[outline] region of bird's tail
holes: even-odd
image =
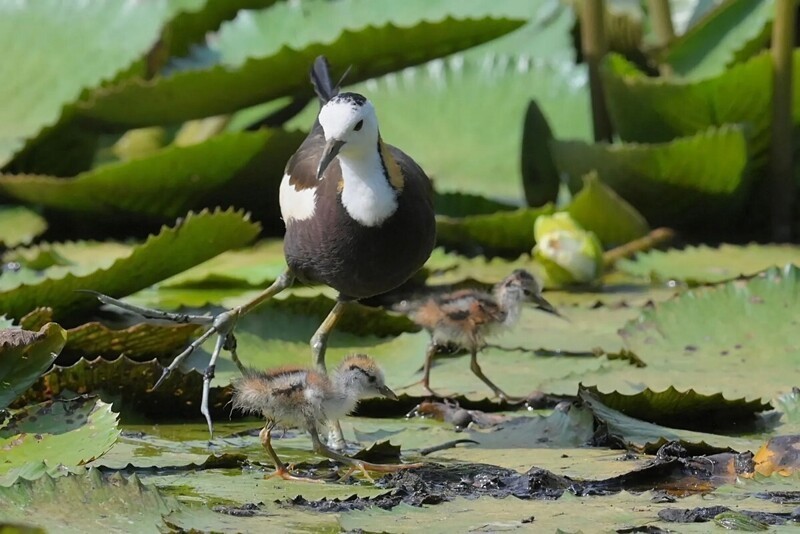
[[[340,86],[349,72],[350,68],[347,69],[338,83],[334,85],[333,81],[330,74],[330,65],[326,57],[321,55],[316,58],[314,62],[310,73],[311,81],[315,91],[323,105],[339,93]]]
[[[248,413],[261,413],[268,404],[272,393],[272,389],[269,377],[264,373],[251,369],[247,369],[243,376],[234,382],[232,401],[233,409]]]

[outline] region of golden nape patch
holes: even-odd
[[[380,139],[380,148],[381,156],[386,168],[389,178],[390,183],[395,190],[402,191],[403,189],[405,180],[400,166],[390,152],[387,145]]]

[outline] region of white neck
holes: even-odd
[[[376,143],[371,149],[342,153],[338,156],[344,183],[342,194],[342,204],[351,217],[362,225],[371,227],[379,226],[397,210],[398,204],[396,191],[392,188],[386,176]]]
[[[347,388],[338,375],[332,376],[332,394],[324,402],[324,409],[326,416],[330,419],[338,419],[352,412],[358,403],[358,397],[356,393]]]

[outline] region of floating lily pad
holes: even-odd
[[[800,269],[791,265],[784,270],[772,269],[753,279],[731,282],[713,288],[692,290],[643,313],[638,319],[628,324],[621,332],[628,347],[649,363],[640,380],[652,388],[663,388],[673,385],[679,389],[693,388],[707,394],[722,392],[728,398],[740,396],[773,398],[777,393],[790,391],[800,380],[800,346],[794,333],[795,327],[800,321]],[[597,384],[600,389],[609,389],[606,381]],[[666,372],[681,369],[680,373]],[[620,375],[621,380],[630,379]]]
[[[800,247],[792,245],[760,245],[754,244],[743,246],[723,244],[718,247],[701,246],[690,246],[680,250],[659,251],[655,250],[637,254],[633,260],[621,260],[616,264],[617,268],[629,274],[644,277],[656,281],[678,280],[690,284],[716,283],[736,278],[740,276],[750,276],[771,267],[792,263],[800,265]]]
[[[195,205],[197,201],[226,182],[264,146],[270,136],[281,135],[279,130],[263,132],[224,133],[196,145],[181,147],[172,146],[157,151],[146,157],[100,166],[72,178],[29,175],[0,175],[0,191],[20,201],[43,205],[54,209],[95,214],[133,214],[159,219],[176,217]]]
[[[183,509],[176,499],[164,495],[154,487],[143,485],[135,475],[126,478],[119,474],[105,475],[92,468],[86,475],[73,475],[55,479],[45,476],[33,481],[22,480],[7,488],[0,488],[0,503],[6,519],[42,527],[48,531],[75,532],[85,531],[89,525],[103,531],[129,531],[134,524],[139,531],[158,531],[165,527],[161,516]]]
[[[0,243],[8,247],[13,247],[22,244],[28,244],[36,237],[43,233],[48,227],[46,220],[34,211],[22,206],[16,206],[4,205],[0,207]]]
[[[583,389],[578,393],[581,399],[612,439],[619,439],[625,447],[650,454],[654,454],[661,446],[670,441],[678,441],[689,450],[701,451],[705,454],[724,451],[730,449],[742,452],[755,449],[759,444],[758,440],[751,440],[715,434],[696,432],[666,427],[640,420],[608,407],[587,390]]]
[[[162,282],[159,288],[187,288],[236,287],[266,287],[288,268],[285,263],[282,240],[265,240],[245,249],[226,252],[193,268],[187,270]]]
[[[216,51],[223,62],[209,68],[188,70],[149,80],[135,79],[97,90],[82,106],[83,113],[94,118],[131,125],[163,124],[227,113],[286,95],[309,94],[308,69],[317,55],[324,54],[340,69],[353,64],[350,80],[364,79],[428,60],[484,42],[519,27],[524,22],[505,17],[501,10],[480,4],[467,4],[457,1],[431,3],[424,1],[403,2],[402,9],[386,9],[388,3],[356,0],[334,3],[314,2],[314,8],[282,2],[262,11],[241,11],[235,20],[223,25],[218,34]]]
[[[99,305],[95,297],[75,290],[80,289],[90,289],[114,296],[123,296],[139,290],[210,258],[226,250],[244,245],[255,237],[259,228],[240,213],[232,210],[218,211],[212,212],[204,211],[198,214],[191,213],[172,228],[164,227],[161,232],[134,248],[128,257],[119,259],[106,269],[100,269],[85,275],[67,274],[61,278],[45,280],[35,284],[3,285],[0,295],[0,307],[10,316],[19,317],[40,306],[52,306],[56,318],[64,317],[69,312],[89,309]]]
[[[79,466],[100,456],[110,449],[118,437],[117,414],[111,411],[111,406],[90,397],[79,397],[72,400],[56,400],[29,406],[12,412],[11,418],[4,422],[0,430],[0,447],[4,452],[3,461],[0,465],[1,480],[6,486],[15,480],[19,468],[25,469],[26,464],[44,462],[51,467],[61,464],[67,467]]]
[[[568,175],[570,187],[574,192],[581,187],[583,176],[592,171],[623,198],[632,204],[654,225],[688,226],[699,221],[720,226],[728,222],[743,198],[749,184],[747,177],[748,151],[743,127],[725,126],[666,143],[649,145],[630,144],[612,145],[601,143],[592,145],[575,141],[555,141],[552,148],[558,168]]]
[[[722,394],[704,395],[692,390],[681,392],[672,387],[660,392],[648,389],[633,395],[625,395],[618,392],[602,393],[595,387],[583,388],[606,406],[634,418],[665,426],[684,429],[699,430],[723,427],[730,428],[735,425],[752,421],[757,413],[771,409],[770,403],[764,403],[759,399],[748,401],[743,398],[727,400]]]
[[[49,323],[44,325],[36,332],[19,329],[9,328],[0,330],[0,409],[7,407],[14,399],[22,393],[42,375],[56,358],[66,342],[66,333],[60,326],[54,323]]]

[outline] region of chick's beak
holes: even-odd
[[[398,401],[398,398],[394,391],[391,390],[388,386],[384,385],[380,387],[379,386],[378,390],[382,395],[392,400]]]
[[[321,179],[326,169],[338,154],[345,142],[336,139],[332,139],[327,141],[324,148],[323,153],[318,165],[317,174],[317,180]]]
[[[532,294],[531,297],[532,302],[540,309],[548,313],[564,318],[564,316],[559,313],[557,309],[542,296],[539,294]]]

